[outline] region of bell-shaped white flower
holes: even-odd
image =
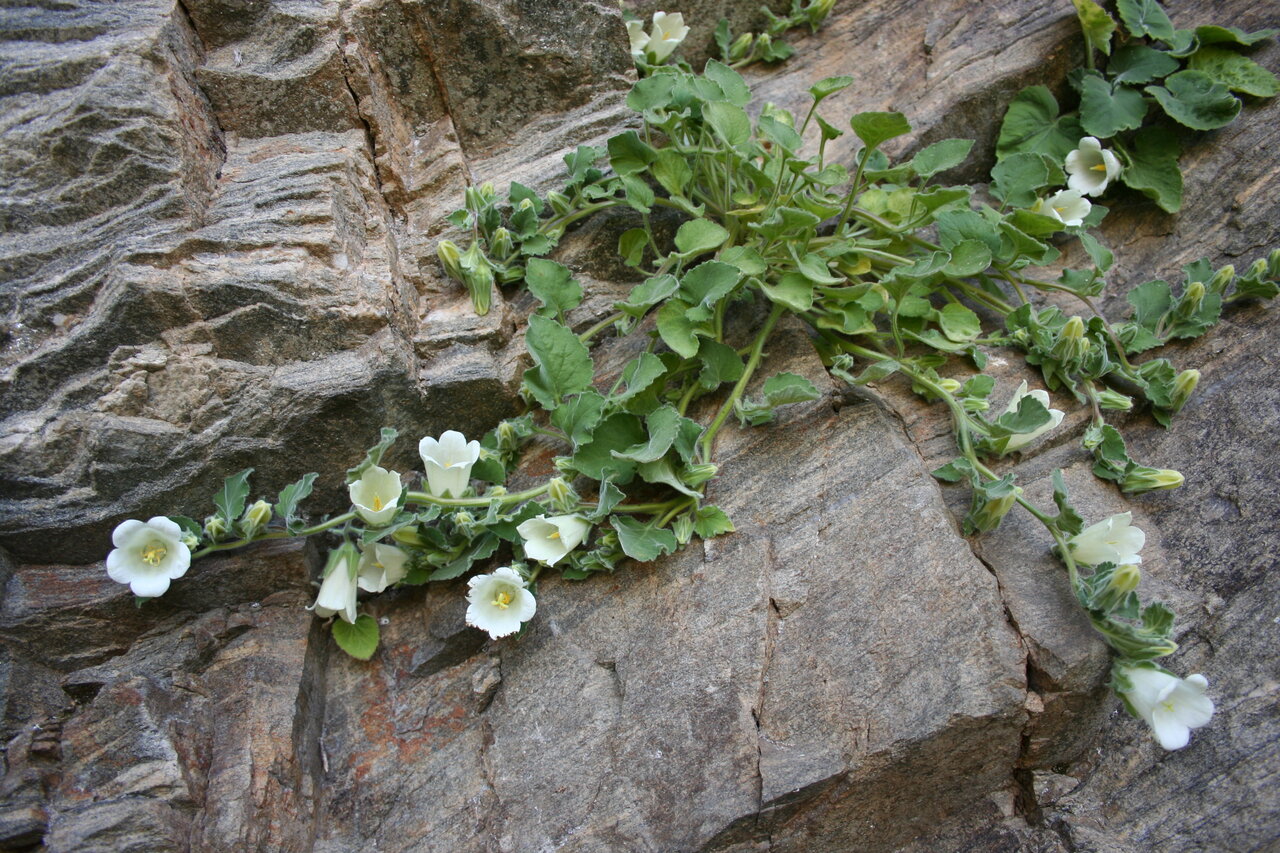
[[[643,55],[650,40],[649,35],[645,33],[643,23],[638,20],[631,20],[627,22],[627,29],[630,40],[631,52],[634,58],[639,58]]]
[[[311,609],[320,617],[325,618],[337,615],[347,622],[354,624],[357,618],[357,592],[358,554],[353,544],[347,543],[331,552],[317,598]]]
[[[1083,530],[1068,541],[1073,558],[1082,563],[1095,566],[1107,562],[1120,565],[1141,563],[1140,551],[1145,543],[1145,533],[1132,524],[1132,513],[1126,512],[1110,517]]]
[[[1065,168],[1069,176],[1067,184],[1069,189],[1078,191],[1084,195],[1097,196],[1103,193],[1111,181],[1118,177],[1122,168],[1118,158],[1111,152],[1102,148],[1098,139],[1086,136],[1080,139],[1077,149],[1068,153],[1065,159]]]
[[[1041,403],[1049,412],[1050,418],[1047,422],[1029,433],[1015,434],[1007,437],[1002,452],[1006,453],[1020,449],[1060,425],[1064,417],[1064,412],[1050,407],[1051,402],[1047,391],[1039,389],[1029,391],[1027,382],[1023,381],[1016,390],[1005,411],[1009,413],[1016,412],[1023,398],[1029,396]]]
[[[461,497],[469,484],[471,467],[479,460],[480,446],[478,441],[467,442],[463,434],[453,430],[443,432],[439,440],[426,436],[420,441],[419,450],[427,474],[428,490],[432,495],[439,497]]]
[[[106,561],[107,572],[113,581],[128,585],[136,596],[148,598],[158,597],[167,591],[171,581],[184,575],[190,566],[191,554],[189,547],[182,542],[183,534],[180,526],[168,518],[159,515],[147,521],[127,520],[114,529],[112,539],[115,549],[110,552]]]
[[[583,541],[590,530],[591,525],[580,517],[573,515],[546,516],[540,515],[523,522],[517,526],[517,531],[524,540],[524,551],[531,558],[552,566],[563,558]]]
[[[502,567],[489,574],[472,577],[469,581],[467,599],[469,604],[465,619],[467,624],[485,631],[495,640],[518,631],[522,623],[532,618],[536,610],[536,599],[526,587],[526,583],[519,573],[508,567]]]
[[[670,14],[660,11],[653,14],[649,41],[646,47],[650,61],[655,64],[663,62],[680,44],[687,36],[690,30],[684,23],[683,15],[679,13]]]
[[[1117,667],[1119,693],[1130,713],[1146,722],[1151,728],[1156,741],[1166,750],[1180,749],[1189,743],[1190,730],[1204,726],[1209,722],[1215,710],[1213,702],[1204,694],[1209,683],[1203,675],[1195,674],[1183,679],[1154,666],[1121,666]]]
[[[408,573],[408,555],[399,548],[391,545],[376,543],[364,549],[359,563],[357,581],[358,587],[368,592],[378,593],[401,581]]]
[[[1072,189],[1061,190],[1037,203],[1033,211],[1054,219],[1069,227],[1082,225],[1085,219],[1090,213],[1092,205],[1078,190]]]
[[[373,526],[384,526],[391,522],[397,511],[402,489],[399,473],[376,466],[371,466],[363,472],[360,479],[348,485],[351,501],[357,512],[365,522]]]

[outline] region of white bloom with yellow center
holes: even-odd
[[[1145,721],[1151,728],[1156,741],[1166,750],[1180,749],[1188,744],[1191,730],[1206,725],[1214,713],[1214,703],[1204,694],[1209,683],[1203,675],[1195,674],[1183,679],[1157,668],[1141,666],[1120,666],[1117,673],[1128,683],[1128,689],[1121,689],[1120,694],[1130,712]]]
[[[348,485],[351,501],[357,512],[365,522],[373,526],[384,526],[391,522],[397,511],[402,489],[399,473],[371,465],[362,475],[360,479]]]
[[[115,549],[110,552],[106,561],[107,572],[113,581],[129,585],[135,595],[146,598],[158,597],[167,591],[171,581],[184,575],[190,566],[191,554],[189,547],[182,541],[183,534],[180,526],[165,516],[157,516],[145,522],[130,519],[114,528],[112,538]]]
[[[649,35],[645,33],[643,23],[638,20],[631,20],[626,23],[628,33],[630,40],[631,52],[634,58],[640,58],[644,53],[645,49],[649,43],[650,39]]]
[[[1065,159],[1065,167],[1069,176],[1067,184],[1069,189],[1091,196],[1101,195],[1112,180],[1119,176],[1122,168],[1118,158],[1111,152],[1102,148],[1099,140],[1093,137],[1084,137],[1079,141],[1078,148],[1068,153]]]
[[[408,554],[395,546],[376,543],[364,549],[359,563],[357,581],[359,588],[368,592],[378,593],[401,581],[408,574]]]
[[[522,623],[532,618],[536,610],[536,599],[526,587],[526,583],[519,573],[509,567],[501,567],[490,574],[472,577],[468,583],[466,624],[486,631],[494,640],[517,632]]]
[[[1033,212],[1037,212],[1056,220],[1069,227],[1081,226],[1091,210],[1091,204],[1080,191],[1073,189],[1059,190],[1053,195],[1037,203]]]
[[[1029,396],[1041,403],[1049,411],[1050,419],[1042,425],[1029,433],[1015,434],[1007,437],[1003,452],[1008,453],[1026,446],[1042,435],[1057,427],[1062,421],[1064,417],[1064,412],[1050,407],[1051,402],[1047,391],[1039,389],[1029,391],[1027,382],[1023,381],[1016,390],[1006,409],[1006,413],[1016,412],[1023,398]]]
[[[683,15],[679,13],[670,14],[660,11],[653,14],[650,36],[646,48],[650,61],[655,64],[663,62],[676,49],[687,36],[690,30],[684,23]]]
[[[1112,516],[1085,529],[1067,541],[1072,554],[1077,561],[1094,566],[1107,562],[1120,565],[1141,563],[1142,559],[1139,552],[1145,543],[1145,533],[1132,524],[1132,513],[1126,512]]]
[[[573,515],[546,516],[540,515],[522,522],[516,529],[524,540],[524,550],[529,557],[551,566],[563,558],[583,541],[590,530],[591,525],[580,517]]]
[[[358,555],[353,545],[347,543],[331,552],[324,577],[316,600],[311,609],[322,619],[337,615],[347,622],[354,624],[357,618],[357,591]]]
[[[420,441],[419,450],[427,474],[428,490],[432,495],[439,497],[461,497],[469,484],[471,467],[478,461],[480,454],[480,443],[474,440],[467,442],[463,434],[453,430],[443,432],[439,440],[426,436]]]

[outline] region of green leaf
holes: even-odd
[[[1061,469],[1056,469],[1053,475],[1054,493],[1053,498],[1059,512],[1055,520],[1056,525],[1063,534],[1070,536],[1077,534],[1084,528],[1083,519],[1071,505]]]
[[[203,528],[201,524],[190,517],[179,515],[166,516],[179,526],[183,533],[193,536],[199,541],[203,536]],[[314,479],[315,474],[309,475]]]
[[[945,274],[955,277],[966,277],[975,275],[987,269],[992,264],[992,254],[990,249],[984,242],[974,239],[967,239],[956,244],[950,248],[951,259],[944,268]]]
[[[1169,116],[1185,126],[1198,130],[1210,130],[1224,126],[1232,121],[1242,108],[1240,100],[1231,95],[1227,88],[1202,71],[1184,70],[1165,78],[1165,86],[1147,86],[1146,91],[1153,96]]]
[[[720,253],[719,260],[736,266],[743,275],[750,276],[760,275],[766,271],[767,267],[763,259],[755,249],[745,246],[733,246]]]
[[[648,234],[643,228],[632,228],[623,232],[619,238],[618,252],[627,266],[636,267],[642,263],[644,252],[648,244]]]
[[[592,431],[602,418],[605,406],[605,398],[592,388],[565,402],[551,413],[551,422],[568,436],[576,448],[591,440]]]
[[[974,210],[943,211],[935,219],[939,241],[944,248],[950,250],[965,241],[972,239],[980,241],[993,253],[1001,248],[1001,238],[998,226]]]
[[[762,389],[765,399],[771,407],[819,399],[821,394],[811,381],[801,376],[787,372],[781,372],[771,377],[764,382]]]
[[[369,614],[360,614],[354,624],[338,619],[333,622],[331,629],[335,641],[340,648],[350,656],[359,660],[369,660],[375,652],[379,642],[379,627],[377,621]]]
[[[802,147],[802,138],[792,127],[768,115],[762,115],[757,122],[758,135],[763,137],[776,144],[786,151],[794,153]],[[808,165],[808,161],[798,160],[788,160],[789,165],[802,167]]]
[[[616,532],[623,551],[627,556],[640,562],[649,562],[663,555],[672,553],[677,549],[678,543],[674,534],[665,528],[652,527],[641,522],[627,517],[614,515],[608,519]]]
[[[966,159],[973,145],[973,139],[945,139],[926,147],[914,156],[911,162],[913,170],[922,177],[927,178],[958,165]]]
[[[671,299],[662,305],[657,314],[657,326],[660,337],[670,348],[684,358],[692,358],[698,351],[698,342],[693,322],[685,315],[691,306],[679,299]]]
[[[601,484],[596,508],[587,515],[589,521],[598,522],[608,515],[626,496],[620,489],[616,487],[610,479],[606,479]]]
[[[729,103],[742,107],[748,104],[751,98],[750,90],[740,75],[727,65],[714,59],[710,59],[705,65],[703,75],[717,84],[724,94]]]
[[[285,487],[279,494],[274,510],[277,516],[282,519],[288,529],[292,529],[297,522],[296,511],[298,504],[311,494],[314,482],[317,477],[317,473],[308,473],[296,482]]]
[[[622,378],[627,389],[612,396],[611,400],[616,403],[625,401],[632,398],[648,389],[650,385],[666,372],[666,367],[659,357],[646,351],[627,363],[622,372]]]
[[[1114,254],[1094,236],[1087,232],[1081,232],[1079,236],[1081,244],[1099,272],[1105,273],[1109,270],[1114,260]]]
[[[868,149],[874,149],[886,141],[910,133],[911,127],[904,115],[897,112],[865,112],[854,115],[850,120],[850,125],[854,132]]]
[[[1156,128],[1146,128],[1136,135],[1129,165],[1121,174],[1121,181],[1127,186],[1143,193],[1154,200],[1161,209],[1169,213],[1176,213],[1180,208],[1183,189],[1183,178],[1178,165],[1179,145],[1175,135]]]
[[[672,74],[656,74],[639,79],[633,86],[626,99],[627,106],[634,111],[639,112],[664,108],[671,104],[675,78]]]
[[[570,329],[552,320],[536,314],[530,317],[525,343],[536,364],[525,372],[524,381],[533,397],[547,410],[554,410],[566,396],[590,389],[595,368],[586,345]]]
[[[1012,101],[1004,117],[997,142],[997,155],[1000,159],[1017,152],[1036,152],[1045,154],[1060,162],[1074,148],[1085,134],[1074,114],[1060,116],[1057,101],[1045,86],[1033,86],[1022,90]]]
[[[684,155],[672,148],[662,148],[657,151],[655,161],[651,164],[650,171],[661,186],[671,195],[682,196],[692,177],[692,170]]]
[[[683,223],[676,232],[675,245],[683,255],[692,256],[718,248],[730,237],[729,232],[718,224],[705,219],[695,219]]]
[[[739,106],[726,102],[714,102],[703,105],[703,117],[722,141],[731,147],[737,147],[745,145],[751,137],[751,122],[744,110]]]
[[[951,483],[976,480],[976,472],[967,458],[960,457],[932,471],[931,474],[934,478]]]
[[[1194,32],[1199,44],[1206,45],[1221,43],[1233,43],[1248,46],[1276,35],[1280,33],[1280,29],[1266,29],[1249,33],[1235,27],[1226,27],[1210,25],[1197,27]]]
[[[627,459],[637,462],[652,462],[662,458],[671,447],[676,437],[680,419],[679,413],[672,407],[668,405],[655,410],[646,417],[648,440],[611,453],[616,458]]]
[[[1166,13],[1156,0],[1117,0],[1117,9],[1121,18],[1131,35],[1135,37],[1149,36],[1162,40],[1174,38],[1174,28]]]
[[[1029,151],[1011,153],[998,161],[991,171],[993,182],[992,193],[1007,204],[1019,208],[1027,207],[1035,203],[1038,189],[1049,185],[1062,183],[1064,176],[1061,169],[1044,154]]]
[[[244,512],[247,497],[249,493],[248,477],[252,474],[254,468],[247,468],[225,479],[222,489],[215,495],[214,500],[219,515],[226,524],[229,530]]]
[[[580,284],[571,277],[571,271],[566,267],[556,262],[538,258],[531,258],[526,264],[525,281],[530,291],[542,304],[550,315],[560,316],[581,304],[583,293]]]
[[[1116,23],[1105,10],[1092,0],[1072,0],[1084,35],[1089,47],[1094,48],[1109,56],[1111,52],[1110,46],[1111,36],[1117,27]]]
[[[611,166],[618,175],[633,175],[644,171],[654,160],[656,156],[654,149],[641,140],[635,131],[627,131],[609,139],[607,143]]]
[[[956,303],[948,303],[940,312],[938,323],[944,335],[950,340],[956,342],[965,342],[974,340],[981,335],[981,324],[978,315],[962,304]],[[985,251],[985,246],[980,247]]]
[[[398,434],[397,430],[387,427],[382,427],[379,442],[367,450],[365,458],[356,466],[348,470],[346,476],[346,483],[349,484],[360,479],[365,471],[370,467],[379,465],[382,457],[385,452],[394,442]]]
[[[1280,78],[1251,60],[1229,49],[1214,47],[1203,47],[1190,57],[1187,67],[1204,73],[1230,90],[1260,97],[1271,97],[1280,93]]]
[[[699,376],[699,383],[705,390],[712,390],[724,383],[737,381],[742,375],[745,369],[744,363],[733,348],[709,338],[704,338],[699,345],[698,360],[703,364]]]
[[[680,288],[680,296],[691,305],[709,307],[733,290],[741,277],[741,272],[733,265],[714,260],[709,260],[689,270],[681,279]]]
[[[1166,53],[1141,44],[1128,44],[1118,48],[1107,67],[1108,72],[1116,83],[1147,83],[1172,73],[1179,68],[1179,64],[1175,58]]]
[[[770,300],[798,312],[804,312],[812,308],[814,296],[814,283],[802,274],[797,272],[789,272],[782,275],[776,284],[770,284],[764,281],[760,285],[761,289]]]
[[[664,274],[647,279],[641,284],[634,287],[625,303],[616,303],[615,307],[634,317],[640,318],[653,306],[666,299],[677,291],[680,283],[675,277],[669,274]]]
[[[1171,287],[1168,282],[1160,280],[1152,280],[1132,289],[1127,295],[1127,299],[1134,309],[1134,322],[1150,330],[1155,330],[1163,317],[1172,305]]]
[[[522,201],[527,199],[533,203],[533,212],[540,215],[544,207],[544,200],[533,190],[517,182],[513,181],[510,186],[508,198],[513,206],[517,206]]]
[[[667,457],[657,460],[639,464],[637,472],[645,482],[656,484],[664,484],[688,496],[701,499],[701,495],[676,475],[671,462]]]
[[[1136,129],[1141,126],[1148,105],[1138,90],[1122,85],[1113,86],[1100,76],[1086,74],[1082,80],[1080,116],[1081,125],[1088,134],[1103,139],[1110,138],[1120,131]]]
[[[831,76],[822,80],[810,87],[809,92],[816,103],[821,101],[827,97],[852,85],[854,78],[850,76]]]
[[[639,212],[648,214],[655,200],[655,195],[653,191],[645,181],[636,175],[621,175],[618,179],[623,187],[628,205]]]
[[[713,538],[722,534],[734,532],[736,528],[726,513],[714,505],[705,505],[697,510],[694,520],[694,530],[698,536],[704,539]]]
[[[486,559],[496,552],[501,540],[492,532],[486,532],[471,543],[460,555],[450,562],[432,571],[429,577],[429,581],[438,581],[454,579],[468,572],[477,561]]]

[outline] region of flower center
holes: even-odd
[[[1167,700],[1160,703],[1163,708],[1170,713],[1174,713],[1175,709],[1174,705],[1171,701],[1167,701]]]
[[[1065,207],[1054,206],[1054,210],[1061,215],[1067,211]]]
[[[546,536],[549,539],[560,539],[561,535],[559,530],[555,530]]]
[[[154,567],[159,565],[163,560],[167,554],[168,550],[166,546],[157,540],[152,540],[141,550],[141,559],[146,563]]]
[[[507,610],[513,597],[510,592],[504,590],[498,592],[495,596],[492,603],[500,609]]]
[[[372,508],[374,511],[378,511],[382,509],[384,505],[382,500],[379,496],[375,495],[372,500]]]
[[[1093,170],[1103,172],[1105,173],[1107,171],[1107,167],[1105,163],[1100,163],[1090,167]]]

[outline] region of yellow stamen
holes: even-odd
[[[380,511],[383,507],[383,503],[380,497],[375,495],[373,498],[373,504],[372,509],[375,511]]]
[[[558,529],[548,534],[547,538],[552,539],[559,539],[562,537]]]
[[[143,561],[152,566],[158,566],[163,560],[167,554],[167,547],[158,541],[153,541],[144,547],[141,553],[141,557]]]
[[[494,605],[503,610],[508,609],[510,603],[512,599],[512,595],[506,591],[499,591],[496,595],[493,601]]]
[[[1090,167],[1093,171],[1094,170],[1102,172],[1107,172],[1107,167],[1105,163],[1100,163]]]
[[[1061,214],[1065,213],[1066,208],[1062,207],[1056,207],[1055,205],[1054,210]]]

